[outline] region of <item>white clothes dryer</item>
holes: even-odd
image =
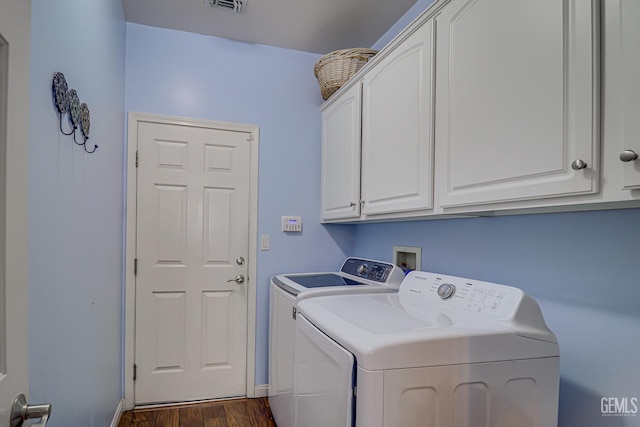
[[[278,427],[294,427],[293,367],[296,326],[297,300],[324,295],[340,295],[370,293],[382,293],[397,292],[405,274],[398,266],[384,262],[352,257],[346,259],[338,272],[282,274],[272,278],[270,289],[269,373],[269,401],[272,413]]]
[[[398,293],[361,295],[325,296],[300,301],[298,305],[294,370],[295,426],[302,427],[557,427],[559,375],[559,349],[555,335],[548,329],[536,301],[516,288],[480,281],[416,271],[406,276]]]

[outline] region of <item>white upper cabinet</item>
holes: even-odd
[[[355,77],[359,80],[338,91],[323,107],[322,221],[332,222],[370,220],[407,219],[437,215],[481,215],[640,207],[640,147],[640,0],[438,0],[386,47]]]
[[[621,89],[620,93],[622,110],[622,144],[619,156],[619,160],[623,163],[624,183],[624,189],[640,189],[640,58],[640,0],[620,0],[616,9],[617,14],[614,18],[620,23],[617,28],[620,32],[620,50],[622,61]]]
[[[597,0],[545,0],[525,1],[503,0],[452,0],[435,16],[436,36],[436,140],[439,205],[445,208],[594,193],[599,191],[598,63],[597,14]]]
[[[433,113],[432,109],[433,73],[433,21],[427,21],[370,69],[363,78],[362,95],[362,214],[368,215],[431,209],[433,205]]]
[[[322,146],[321,185],[321,220],[330,220],[358,218],[360,214],[360,145],[361,141],[360,112],[360,84],[357,83],[322,111]]]

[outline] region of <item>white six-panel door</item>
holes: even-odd
[[[232,130],[170,124],[140,122],[138,126],[137,247],[135,358],[137,377],[135,384],[135,403],[184,401],[246,395],[247,292],[248,274],[250,145],[251,133]]]

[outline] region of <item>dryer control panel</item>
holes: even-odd
[[[408,274],[400,288],[400,293],[405,294],[429,304],[439,304],[480,313],[495,318],[506,318],[513,317],[524,295],[522,291],[516,288],[487,282],[425,272],[414,271]]]

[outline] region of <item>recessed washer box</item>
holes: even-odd
[[[401,267],[404,271],[411,270],[421,270],[421,247],[397,246],[393,246],[393,264]]]

